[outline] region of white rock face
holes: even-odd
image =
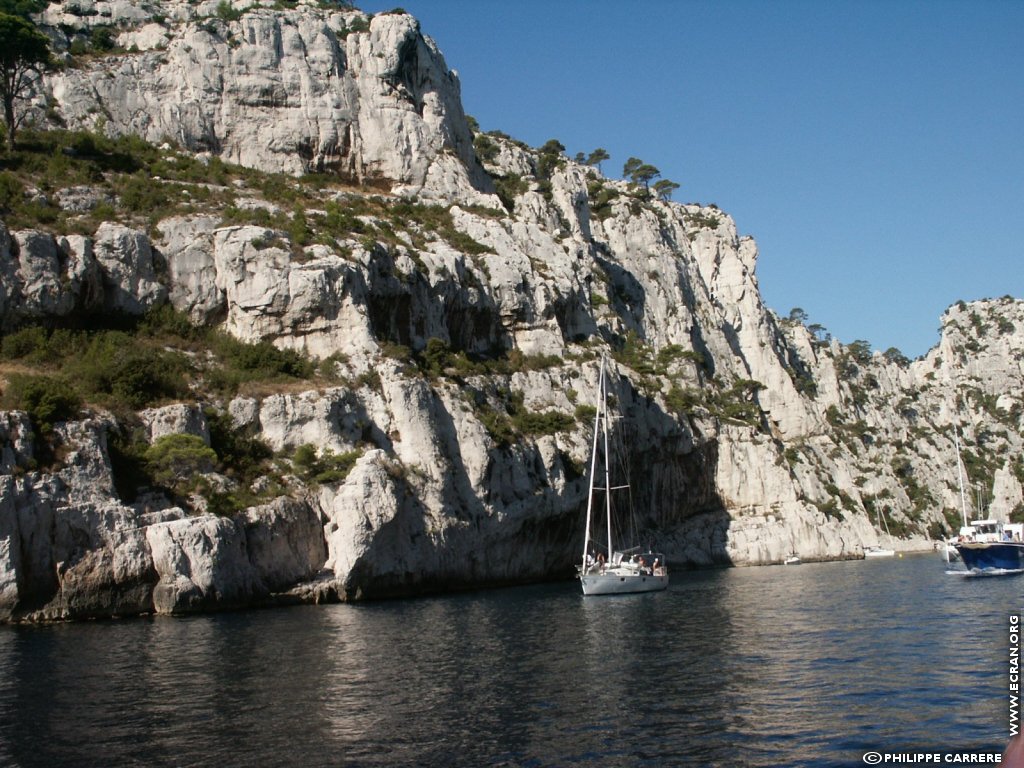
[[[153,590],[153,605],[157,613],[179,613],[195,611],[215,606],[234,606],[248,603],[261,587],[246,555],[244,534],[230,520],[209,515],[172,521],[151,525],[146,532],[146,539],[152,553],[153,565],[159,580]]]
[[[206,417],[199,405],[179,404],[144,410],[138,414],[149,433],[149,442],[152,443],[161,437],[172,434],[188,434],[200,437],[208,446],[210,442],[210,433]]]
[[[328,518],[324,528],[327,546],[327,559],[324,565],[342,581],[355,572],[364,557],[378,546],[388,547],[388,543],[377,541],[382,529],[388,528],[401,514],[402,494],[384,464],[386,458],[381,450],[363,456],[342,488],[336,489],[328,486],[321,489],[318,502]],[[373,556],[366,559],[363,567],[372,571],[381,566],[407,574],[417,573],[422,565],[418,560],[427,552],[424,546],[411,550],[400,542],[406,535],[414,539],[424,539],[425,533],[415,515],[408,515],[415,529],[403,532],[399,530],[388,536],[391,547],[380,558]],[[359,589],[358,581],[354,586],[354,592]]]
[[[163,302],[167,293],[166,287],[157,280],[154,269],[153,253],[148,236],[120,225],[104,222],[97,231],[92,251],[104,278],[107,300],[107,309],[137,315]]]
[[[175,217],[163,220],[160,224],[161,241],[160,248],[167,262],[171,287],[169,299],[176,310],[186,312],[192,321],[198,324],[206,324],[216,321],[225,311],[226,303],[224,294],[217,286],[217,271],[214,258],[213,237],[219,221],[218,217],[201,215],[193,217]]]
[[[280,498],[271,503],[250,508],[236,517],[235,521],[245,536],[247,556],[257,577],[265,589],[273,592],[286,590],[298,582],[307,581],[315,576],[325,564],[326,550],[323,526],[317,513],[308,503],[285,498]]]
[[[53,237],[47,233],[32,231],[17,232],[12,235],[0,221],[0,303],[7,325],[11,326],[22,320],[65,315],[74,307],[74,296],[64,290],[61,282],[62,270],[57,247]]]
[[[388,179],[402,192],[446,199],[457,197],[473,202],[488,202],[489,181],[476,161],[460,98],[460,85],[432,41],[422,35],[417,21],[404,13],[379,14],[370,20],[367,31],[348,31],[367,19],[360,11],[324,12],[313,3],[282,11],[250,4],[237,22],[218,19],[215,2],[195,6],[180,0],[147,3],[144,10],[125,3],[105,6],[106,20],[133,26],[119,35],[119,44],[139,52],[109,58],[83,69],[68,69],[47,77],[46,90],[70,127],[96,127],[99,114],[104,116],[103,129],[112,134],[137,134],[156,144],[169,138],[194,151],[210,151],[228,161],[263,170],[297,173],[333,169],[354,179]],[[55,29],[82,28],[92,23],[77,0],[51,5],[42,19]]]

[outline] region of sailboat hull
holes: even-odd
[[[629,573],[622,573],[611,570],[601,573],[589,573],[581,576],[581,580],[583,592],[585,596],[625,594],[662,591],[667,588],[669,579],[667,575],[660,575]]]

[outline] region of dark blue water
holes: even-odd
[[[658,766],[666,765],[797,766],[860,765],[865,750],[1002,750],[1008,737],[1008,614],[1020,611],[1024,577],[965,579],[946,575],[937,555],[875,561],[677,573],[667,593],[583,599],[574,583],[375,604],[303,607],[176,619],[163,618],[55,626],[0,628],[0,764],[24,766]]]

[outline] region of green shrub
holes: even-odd
[[[95,334],[81,356],[69,366],[83,395],[109,401],[111,399],[121,402],[134,409],[142,408],[164,398],[180,398],[189,393],[186,376],[189,365],[183,355],[153,346],[140,345],[132,335],[119,331],[107,331]]]
[[[343,28],[339,31],[339,37],[343,39],[347,37],[349,34],[369,31],[370,26],[368,18],[358,17],[352,21],[350,26]],[[325,5],[325,0],[321,0],[321,6]]]
[[[264,441],[235,426],[229,413],[208,408],[205,413],[210,434],[210,443],[219,458],[217,470],[243,484],[250,484],[265,471],[266,463],[274,454]]]
[[[291,221],[288,228],[288,235],[294,248],[299,249],[307,245],[311,242],[311,232],[304,211],[297,206],[293,213]]]
[[[7,171],[0,173],[0,211],[9,212],[20,206],[24,198],[24,185],[12,174]]]
[[[843,521],[845,516],[835,499],[830,499],[827,501],[817,505],[819,510],[825,515],[826,519],[834,519],[838,521]]]
[[[243,11],[234,9],[230,3],[225,0],[221,0],[216,9],[216,16],[223,21],[228,22],[236,21],[242,18],[243,14]]]
[[[89,36],[89,40],[91,49],[98,52],[109,52],[115,50],[116,46],[116,31],[114,27],[107,25],[99,25],[92,27]]]
[[[518,174],[509,174],[505,176],[494,178],[495,189],[498,196],[507,211],[512,212],[515,206],[515,199],[526,192],[529,188],[529,184]]]
[[[218,458],[216,453],[198,436],[187,434],[170,434],[159,437],[145,452],[145,458],[148,469],[156,482],[179,493],[193,490],[196,486],[199,474],[212,472]]]
[[[526,355],[516,347],[508,351],[507,358],[507,371],[512,372],[535,371],[548,369],[562,364],[562,358],[556,355],[546,355],[542,354]]]
[[[1024,501],[1016,505],[1009,515],[1009,521],[1015,523],[1020,523],[1024,522]]]
[[[27,327],[6,336],[0,342],[0,357],[6,360],[13,360],[30,358],[34,362],[42,362],[48,343],[48,334],[46,330],[40,327]]]
[[[243,381],[272,381],[284,379],[306,379],[314,376],[315,368],[313,362],[294,350],[283,350],[266,341],[251,343],[242,342],[224,333],[212,334],[212,344],[215,352],[223,363],[223,369],[213,371],[206,377],[209,384],[218,390],[235,391]]]
[[[450,364],[451,352],[450,346],[444,340],[432,337],[428,341],[422,353],[423,366],[428,376],[435,378],[441,376],[446,367]]]
[[[600,220],[606,219],[613,213],[612,202],[620,196],[618,190],[611,186],[607,186],[599,180],[596,179],[589,182],[587,187],[589,204],[592,215]]]
[[[198,341],[204,339],[208,332],[206,328],[195,325],[189,318],[187,313],[176,310],[170,303],[151,309],[145,314],[138,326],[140,331],[151,338],[170,337],[182,340]]]
[[[361,455],[361,451],[353,451],[337,454],[328,449],[318,456],[316,447],[311,444],[304,444],[297,447],[292,459],[293,465],[298,475],[308,481],[319,483],[330,483],[343,481],[354,466],[356,462]]]
[[[72,419],[78,412],[81,406],[81,399],[71,386],[63,379],[58,377],[15,374],[10,376],[9,385],[4,395],[4,404],[6,408],[26,411],[32,421],[33,427],[40,435],[45,436],[51,433],[56,423]]]
[[[565,164],[565,157],[561,154],[565,152],[565,147],[557,139],[550,139],[540,148],[537,163],[537,175],[539,179],[546,180],[550,179],[554,171]]]
[[[320,459],[321,470],[313,477],[317,483],[330,483],[343,481],[347,476],[361,455],[361,451],[352,451],[336,454],[326,449]]]
[[[703,228],[716,229],[720,224],[720,220],[717,216],[704,214],[703,212],[698,212],[694,213],[686,213],[685,218],[687,223],[697,228]]]
[[[691,414],[695,408],[703,404],[702,396],[699,390],[688,388],[682,388],[674,382],[665,396],[666,407],[671,411],[677,414]]]
[[[619,363],[626,366],[643,375],[655,375],[662,372],[653,359],[653,349],[641,340],[635,331],[631,330],[620,341],[618,347],[612,350],[612,356]]]
[[[522,433],[526,435],[552,435],[570,430],[576,425],[576,419],[572,416],[553,410],[543,412],[519,411],[511,417],[513,425]]]
[[[477,412],[478,418],[491,438],[500,446],[509,446],[514,442],[516,434],[511,422],[505,414],[489,409],[482,409]]]
[[[485,253],[494,253],[493,249],[477,241],[467,234],[455,229],[453,228],[442,233],[445,239],[453,248],[462,253],[469,255],[479,255]]]
[[[119,194],[121,205],[130,212],[147,215],[159,218],[161,213],[177,203],[180,196],[180,189],[177,185],[155,182],[145,173],[138,173],[123,178],[119,185]]]
[[[597,410],[593,405],[581,404],[576,406],[574,412],[574,416],[577,421],[584,424],[592,424],[596,418]]]
[[[484,163],[493,163],[497,158],[499,154],[499,146],[488,136],[484,134],[477,134],[474,138],[473,145],[477,156],[480,161]]]

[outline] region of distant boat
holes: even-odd
[[[869,558],[892,557],[895,555],[895,550],[881,547],[879,546],[870,546],[864,549],[864,555],[865,559]]]
[[[864,553],[865,559],[871,558],[892,557],[895,555],[895,550],[876,545],[865,548]],[[887,536],[891,537],[884,514],[877,512],[876,520],[880,520],[884,526]]]
[[[613,515],[612,492],[626,496],[628,503],[616,506],[616,512],[622,507],[628,508],[628,518],[632,517],[631,496],[628,483],[612,486],[611,469],[612,459],[609,449],[609,422],[606,362],[602,357],[599,379],[590,470],[584,545],[582,563],[577,568],[584,596],[651,592],[665,590],[669,581],[668,568],[663,554],[650,551],[642,552],[640,547],[617,549],[613,546],[613,523],[617,523],[622,531],[632,521],[621,515]],[[591,533],[591,527],[600,521],[594,506],[595,492],[603,492],[605,505],[606,550]],[[595,482],[599,471],[603,476],[603,486],[596,486]]]
[[[784,565],[797,565],[802,563],[801,558],[795,553],[791,553],[784,561]]]

